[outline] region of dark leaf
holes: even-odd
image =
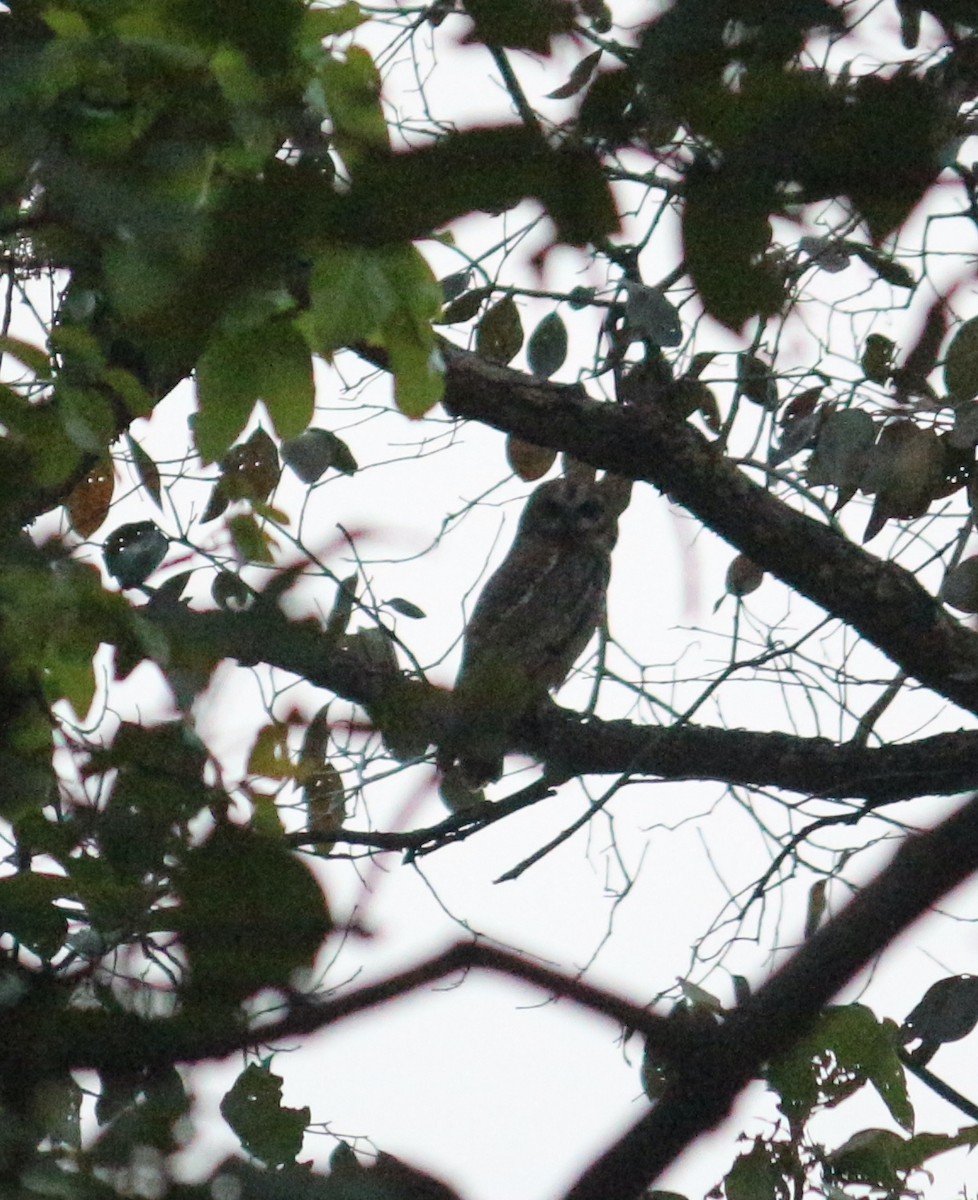
[[[944,365],[944,381],[949,394],[956,403],[971,400],[978,396],[978,317],[973,317],[958,327],[947,350]]]
[[[740,597],[751,593],[759,588],[764,578],[764,570],[744,555],[738,555],[730,564],[727,571],[725,584],[727,592],[735,596]]]
[[[467,269],[452,274],[439,280],[443,298],[445,304],[449,304],[462,294],[469,285],[472,274],[471,270]]]
[[[777,381],[768,364],[753,355],[740,354],[737,360],[737,384],[739,392],[753,402],[769,410],[776,410],[780,404],[777,387]]]
[[[568,303],[571,308],[575,310],[580,310],[592,304],[596,296],[596,292],[594,288],[576,287],[568,294]]]
[[[869,414],[860,409],[849,409],[830,413],[820,427],[815,448],[806,471],[807,481],[813,485],[827,485],[835,487],[839,492],[835,512],[844,506],[855,494],[865,473],[870,451],[876,439],[876,426]]]
[[[250,607],[255,598],[255,593],[243,579],[237,573],[226,570],[220,570],[216,575],[212,584],[211,593],[212,598],[219,608],[228,611],[242,611]]]
[[[266,432],[259,428],[245,442],[232,447],[221,461],[221,476],[220,485],[224,496],[228,501],[243,499],[260,502],[266,499],[278,483],[281,471],[278,454],[275,444]]]
[[[67,936],[67,915],[56,906],[71,890],[69,882],[62,876],[57,876],[24,871],[0,880],[0,927],[3,933],[23,944],[43,959],[50,959],[61,949]]]
[[[282,1078],[272,1073],[266,1065],[253,1063],[245,1068],[221,1101],[220,1112],[238,1138],[244,1151],[272,1167],[278,1167],[294,1161],[301,1150],[305,1130],[311,1120],[310,1108],[295,1109],[282,1105]]]
[[[426,614],[423,609],[411,602],[400,597],[394,597],[385,602],[386,606],[400,614],[411,619],[419,619],[424,618]]]
[[[907,1017],[901,1029],[901,1037],[905,1043],[919,1038],[924,1045],[914,1051],[915,1061],[926,1062],[941,1044],[959,1040],[970,1034],[978,1022],[978,976],[965,974],[943,978],[933,984]],[[969,572],[972,584],[977,582],[973,568],[978,567],[978,559],[965,560],[973,565]],[[976,611],[959,604],[954,605],[965,611]],[[956,570],[966,565],[962,562]]]
[[[356,600],[357,575],[354,574],[339,582],[333,605],[326,622],[324,633],[330,644],[336,644],[339,640],[346,633]]]
[[[527,50],[545,55],[550,53],[552,36],[570,33],[574,29],[575,15],[573,5],[566,0],[535,0],[530,5],[523,0],[465,0],[465,9],[475,23],[475,29],[462,40],[466,42],[482,41],[485,45]]]
[[[169,548],[169,539],[151,520],[125,524],[117,528],[104,540],[103,553],[107,571],[124,589],[139,586],[160,566]]]
[[[114,489],[114,472],[111,460],[105,460],[89,471],[72,490],[66,502],[66,506],[72,527],[79,536],[86,538],[95,532],[107,517],[111,505]]]
[[[900,17],[901,40],[905,48],[909,50],[915,49],[918,45],[920,33],[921,6],[914,0],[896,0],[897,9]]]
[[[850,252],[858,257],[877,274],[880,279],[892,286],[911,290],[916,287],[917,281],[911,271],[901,263],[874,248],[847,241],[845,245]]]
[[[549,447],[542,447],[521,440],[510,434],[506,440],[506,453],[507,459],[515,474],[525,481],[531,482],[541,478],[550,470],[556,460],[557,452]]]
[[[907,355],[901,369],[908,383],[929,391],[927,378],[937,365],[939,351],[946,331],[945,301],[940,297],[929,309],[919,336]]]
[[[346,443],[330,431],[318,428],[310,428],[297,438],[281,443],[281,458],[304,483],[311,484],[319,480],[328,469],[333,468],[346,475],[354,475],[358,468],[358,463]]]
[[[523,343],[523,329],[517,306],[512,296],[505,296],[487,311],[478,324],[476,335],[476,349],[478,354],[487,360],[504,365],[508,364],[518,353]]]
[[[876,535],[890,518],[912,519],[926,512],[943,482],[944,450],[937,433],[932,429],[922,429],[909,420],[893,422],[884,428],[869,458],[866,473],[859,484],[865,492],[876,495],[873,510],[862,540],[866,542]]]
[[[770,215],[777,203],[772,189],[763,179],[700,162],[691,167],[687,176],[682,228],[687,269],[707,311],[725,326],[738,331],[749,318],[770,316],[779,311],[784,301],[784,280],[763,257],[771,241]]]
[[[543,378],[548,378],[561,368],[566,358],[568,340],[566,326],[558,313],[554,312],[544,317],[537,326],[527,343],[527,361],[532,373]]]
[[[549,99],[563,99],[575,95],[587,85],[595,71],[602,55],[603,51],[598,49],[579,62],[573,69],[566,83],[548,94]]]
[[[659,347],[676,347],[682,343],[683,333],[678,311],[667,299],[660,289],[631,281],[626,281],[625,329],[629,336],[629,340],[647,340]]]
[[[860,362],[861,367],[867,379],[876,384],[883,385],[889,381],[892,371],[896,346],[888,337],[874,333],[868,335]]]
[[[126,438],[141,485],[147,490],[158,507],[162,508],[161,495],[161,485],[159,471],[156,465],[150,457],[134,439],[127,433]]]
[[[308,868],[279,839],[224,822],[217,827],[204,844],[189,851],[175,876],[175,889],[181,905],[173,914],[187,954],[190,972],[189,999],[216,1014],[261,989],[288,987],[296,970],[310,966],[332,925],[323,892]]]
[[[481,287],[463,293],[446,306],[439,323],[445,324],[464,323],[475,317],[492,290],[490,287]]]

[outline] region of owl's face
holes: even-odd
[[[537,537],[556,545],[575,547],[582,543],[611,550],[615,539],[617,514],[610,511],[606,498],[592,486],[568,478],[559,478],[541,485],[531,496],[523,512],[518,529],[517,538]]]

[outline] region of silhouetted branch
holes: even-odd
[[[775,976],[704,1038],[696,1051],[674,1061],[677,1069],[658,1103],[585,1171],[564,1200],[630,1200],[642,1193],[697,1136],[724,1119],[742,1088],[761,1071],[765,1063],[787,1051],[806,1031],[821,1010],[853,976],[919,917],[978,868],[978,797],[931,831],[904,841],[889,866],[830,922],[809,939]]]
[[[967,710],[978,713],[978,635],[952,618],[906,569],[869,553],[826,525],[792,508],[753,481],[690,423],[654,404],[630,408],[590,399],[582,387],[550,384],[444,343],[447,366],[445,406],[453,415],[481,422],[534,443],[554,447],[599,468],[652,483],[749,558],[859,632],[909,675]]]

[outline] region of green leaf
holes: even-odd
[[[304,14],[301,36],[303,40],[318,43],[324,39],[348,32],[369,20],[369,15],[364,13],[358,4],[351,1],[328,8],[307,8]]]
[[[333,127],[332,139],[348,168],[355,174],[360,163],[370,157],[388,152],[390,148],[389,133],[380,98],[382,86],[380,75],[369,53],[362,47],[352,46],[347,49],[344,60],[329,58],[321,69],[321,78]]]
[[[684,254],[688,271],[707,311],[728,328],[738,331],[749,318],[770,316],[779,311],[784,300],[784,285],[774,266],[763,259],[771,240],[770,214],[777,201],[762,178],[753,179],[737,171],[717,168],[700,161],[691,167],[687,176],[683,217]]]
[[[833,1106],[869,1082],[885,1103],[892,1117],[905,1129],[912,1129],[914,1116],[908,1097],[904,1072],[898,1057],[892,1032],[864,1005],[852,1004],[829,1008],[822,1013],[816,1025],[789,1053],[770,1065],[766,1073],[768,1084],[779,1094],[779,1107],[792,1120],[805,1122],[817,1106]]]
[[[566,358],[568,343],[567,328],[558,313],[554,312],[544,317],[537,326],[527,343],[527,362],[533,374],[545,378],[552,376],[563,364]]]
[[[69,1074],[61,1078],[51,1077],[44,1081],[33,1098],[33,1116],[39,1121],[47,1139],[56,1145],[68,1147],[74,1150],[81,1150],[80,1113],[83,1093],[81,1088]]]
[[[900,1191],[903,1173],[899,1165],[904,1140],[896,1132],[880,1129],[865,1129],[852,1136],[841,1147],[825,1157],[826,1175],[832,1182],[865,1184],[885,1190],[892,1195]]]
[[[758,1138],[749,1152],[738,1157],[724,1180],[724,1194],[727,1200],[787,1200],[790,1194],[789,1181],[779,1164],[776,1154],[766,1142]]]
[[[394,397],[398,408],[408,417],[421,418],[441,400],[444,393],[444,365],[440,354],[434,346],[430,329],[419,329],[417,322],[407,318],[391,320],[385,330],[384,342],[389,354],[395,382]]]
[[[337,349],[374,338],[382,325],[396,307],[394,290],[385,270],[383,253],[362,247],[334,245],[323,249],[314,262],[310,278],[310,310],[297,320],[314,351],[328,358]]]
[[[278,1167],[294,1161],[301,1150],[305,1130],[311,1122],[311,1110],[307,1107],[296,1109],[281,1104],[282,1078],[272,1073],[266,1064],[250,1064],[240,1075],[221,1101],[220,1112],[238,1138],[244,1151],[272,1167]]]
[[[183,939],[190,970],[188,1001],[217,1013],[226,1006],[233,1006],[261,988],[288,987],[297,970],[311,966],[332,924],[324,895],[307,866],[288,850],[283,840],[222,822],[203,845],[189,850],[175,876],[175,887],[181,903],[173,918]]]
[[[575,246],[598,241],[619,229],[619,220],[610,187],[594,154],[584,147],[567,145],[554,149],[538,134],[517,125],[449,133],[428,144],[404,153],[376,157],[360,165],[349,190],[332,204],[338,238],[365,244],[389,244],[430,235],[432,230],[474,210],[503,210],[530,196],[539,200],[554,221],[557,239]]]
[[[237,553],[244,562],[271,564],[274,560],[271,535],[260,527],[254,515],[247,512],[233,516],[228,523],[229,531]]]
[[[24,871],[0,880],[0,930],[21,942],[44,959],[51,959],[64,944],[67,934],[67,918],[55,905],[64,898],[70,886],[64,877]]]
[[[197,365],[197,387],[199,410],[195,430],[198,449],[204,463],[220,459],[244,428],[257,401],[263,400],[280,437],[296,437],[308,424],[314,409],[314,386],[309,347],[290,319],[278,318],[253,328],[219,332],[211,341]]]
[[[5,335],[0,337],[0,354],[7,354],[16,359],[36,376],[39,380],[50,380],[52,373],[52,366],[49,356],[45,351],[22,340]]]

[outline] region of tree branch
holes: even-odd
[[[678,1060],[681,1069],[654,1108],[589,1167],[566,1195],[565,1200],[630,1200],[638,1197],[695,1138],[725,1118],[742,1088],[761,1071],[765,1063],[787,1051],[801,1037],[821,1010],[852,977],[918,918],[978,868],[978,801],[977,797],[933,830],[903,842],[889,866],[834,919],[815,934],[768,983],[711,1033],[696,1052]]]
[[[329,837],[386,849],[417,850],[461,836],[543,797],[555,783],[584,774],[645,776],[668,780],[714,780],[747,787],[774,787],[828,800],[862,800],[872,807],[929,794],[956,794],[978,786],[978,731],[942,734],[903,744],[869,748],[852,742],[840,745],[824,739],[769,732],[704,728],[699,726],[643,727],[626,720],[581,719],[578,714],[551,704],[518,727],[510,749],[531,754],[545,763],[546,775],[541,793],[519,793],[484,813],[462,814],[425,829],[401,833],[340,832]],[[403,724],[410,723],[410,740],[422,748],[439,741],[448,725],[450,694],[424,681],[386,671],[330,642],[317,621],[290,622],[272,601],[264,600],[247,612],[197,612],[179,604],[149,605],[141,610],[182,654],[199,664],[229,658],[248,664],[260,661],[295,674],[373,712],[395,711]]]
[[[908,571],[873,555],[820,522],[797,511],[756,484],[691,425],[656,405],[630,409],[588,398],[582,387],[550,384],[443,343],[447,367],[445,408],[454,415],[478,421],[531,442],[562,450],[594,466],[655,485],[742,553],[857,631],[909,675],[965,709],[978,714],[978,635],[953,619]]]

